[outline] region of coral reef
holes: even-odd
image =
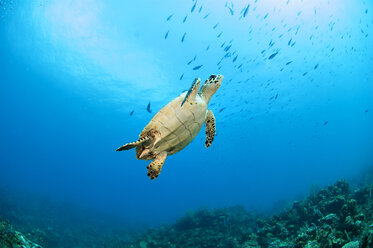
[[[352,241],[357,241],[361,247],[371,247],[373,244],[372,238],[373,230],[373,201],[371,193],[372,188],[368,187],[359,188],[352,192],[347,182],[340,180],[335,184],[319,191],[317,194],[309,196],[305,201],[298,202],[294,202],[291,209],[280,214],[274,216],[268,220],[258,220],[258,242],[261,247],[292,247],[296,248],[305,247],[341,247]]]
[[[24,235],[19,232],[14,230],[12,226],[8,223],[4,222],[0,219],[0,247],[3,248],[40,248],[42,247],[34,243],[27,239]]]
[[[141,233],[131,232],[123,227],[125,222],[121,221],[115,224],[106,217],[97,214],[75,209],[66,210],[70,207],[63,205],[59,206],[47,200],[42,200],[32,195],[29,200],[22,194],[28,208],[22,208],[19,202],[12,200],[3,201],[9,196],[0,190],[0,214],[3,218],[7,218],[17,230],[21,231],[24,235],[16,231],[6,222],[0,221],[0,247],[40,247],[29,241],[30,240],[45,247],[93,247],[154,248],[158,247],[167,248],[182,248],[186,247],[201,248],[286,248],[373,248],[373,185],[368,182],[353,188],[345,180],[341,180],[332,185],[318,190],[314,189],[306,199],[294,202],[288,207],[271,216],[260,214],[256,211],[247,211],[244,207],[238,206],[216,209],[210,209],[202,208],[197,211],[189,212],[172,225],[167,225]]]
[[[125,245],[125,247],[153,248],[158,247],[197,247],[201,248],[220,247],[243,248],[265,247],[272,248],[284,247],[289,248],[313,247],[330,248],[364,248],[373,247],[373,204],[372,187],[368,186],[360,187],[352,191],[346,181],[340,180],[335,184],[312,194],[305,200],[294,202],[291,208],[270,217],[265,218],[248,212],[242,207],[235,207],[216,210],[202,209],[196,212],[188,214],[173,225],[154,230],[150,230],[136,241]]]
[[[226,208],[209,210],[203,208],[196,212],[191,212],[179,220],[172,227],[166,227],[148,232],[142,241],[146,246],[148,248],[157,247],[235,247],[247,239],[254,232],[256,215],[248,212],[240,206]]]

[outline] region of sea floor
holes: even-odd
[[[9,197],[5,191],[0,191],[0,247],[51,247],[55,248],[66,247],[126,247],[141,248],[170,247],[181,248],[185,247],[204,248],[223,247],[230,248],[264,248],[287,247],[297,248],[306,247],[339,248],[373,248],[373,182],[352,187],[346,180],[339,180],[334,184],[311,192],[308,197],[301,201],[291,202],[289,206],[271,215],[261,213],[253,210],[249,211],[241,206],[236,206],[214,209],[202,208],[196,211],[189,212],[172,224],[142,231],[132,231],[127,228],[122,228],[121,219],[109,222],[104,218],[77,208],[73,210],[62,218],[58,215],[58,211],[67,207],[45,199],[35,197],[35,203],[26,210],[20,206],[19,202]]]

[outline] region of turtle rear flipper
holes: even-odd
[[[184,99],[181,104],[181,107],[187,101],[194,101],[197,94],[199,90],[200,86],[200,78],[196,78],[193,82]]]
[[[153,138],[149,136],[147,136],[142,138],[141,138],[137,141],[129,143],[126,144],[116,149],[116,151],[119,151],[128,150],[136,147]]]
[[[157,155],[153,161],[147,166],[148,172],[147,174],[151,180],[157,178],[160,173],[166,158],[167,158],[167,152],[164,151]]]
[[[212,111],[210,110],[208,110],[206,119],[205,123],[206,131],[205,130],[206,136],[206,138],[205,145],[207,149],[212,143],[213,142],[216,131],[215,124],[215,118]]]

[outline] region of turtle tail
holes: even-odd
[[[143,137],[138,140],[137,141],[125,144],[122,146],[116,149],[116,151],[130,150],[130,149],[134,148],[147,141],[152,138],[148,136],[144,137]]]

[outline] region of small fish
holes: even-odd
[[[367,109],[363,112],[368,113],[370,111]]]
[[[168,17],[167,17],[166,21],[169,21],[172,17],[174,14],[172,14]]]
[[[266,19],[268,17],[269,13],[267,13],[264,17],[263,19]]]
[[[225,52],[229,52],[228,51],[231,47],[233,45],[229,45],[225,47],[224,50]]]
[[[192,69],[194,70],[198,70],[199,69],[204,65],[198,65],[200,66],[196,66]]]
[[[180,76],[179,80],[182,80],[184,75],[184,73]]]
[[[201,6],[198,12],[200,13],[202,10],[203,6]]]
[[[267,58],[270,60],[274,58],[278,53],[279,52],[276,52],[272,54]]]
[[[294,61],[290,61],[285,64],[288,65],[292,63]]]
[[[288,43],[288,45],[289,47],[292,41],[292,38],[291,38]]]
[[[186,15],[183,20],[183,22],[184,24],[187,18],[187,15]]]
[[[220,109],[219,112],[221,112],[226,108],[224,107]]]
[[[314,67],[314,69],[317,69],[319,65],[320,64],[316,64]]]
[[[296,42],[294,41],[291,45],[292,48],[294,46]]]
[[[213,28],[214,30],[218,25],[220,23],[218,23],[214,25]]]
[[[220,32],[217,37],[218,39],[222,34],[223,32]]]
[[[231,57],[231,53],[229,52],[227,52],[223,58],[226,58]]]
[[[130,112],[130,116],[132,116],[134,112],[134,110],[133,110]]]
[[[241,10],[240,15],[242,15],[245,9],[245,7]]]
[[[183,44],[186,34],[187,33],[184,33],[182,37],[181,41]]]
[[[151,103],[149,102],[147,106],[147,109],[146,109],[149,113],[153,113],[152,112],[150,108]]]
[[[328,121],[325,121],[323,125],[324,126],[328,124]]]
[[[277,93],[274,99],[276,100],[278,97],[278,93]]]
[[[167,39],[169,33],[169,29],[165,35],[164,39]]]
[[[308,74],[308,72],[305,72],[301,75],[304,76]]]
[[[192,7],[191,9],[191,13],[194,11],[197,3],[197,0]]]
[[[229,10],[231,15],[233,16],[234,14],[234,12],[232,8],[230,7],[228,7]]]
[[[234,63],[237,59],[238,57],[238,55],[236,55],[233,60],[232,62]]]
[[[299,30],[300,26],[298,26],[295,34],[296,36]]]
[[[187,65],[189,65],[194,61],[196,60],[196,55],[194,58],[187,63]]]
[[[249,10],[250,4],[248,4],[248,5],[245,9],[244,14],[243,12],[243,17],[247,17],[246,16]]]
[[[302,12],[303,11],[299,11],[297,14],[298,17]]]
[[[208,14],[203,17],[205,19],[210,15]]]
[[[206,49],[206,51],[208,51],[210,47],[210,45],[208,45]]]

